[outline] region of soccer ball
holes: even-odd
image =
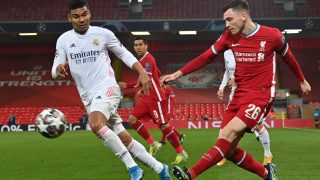
[[[40,112],[39,114],[36,118],[36,125],[38,130],[40,134],[47,138],[55,138],[59,136],[64,132],[66,125],[66,120],[65,116],[60,110],[52,108],[47,108]]]

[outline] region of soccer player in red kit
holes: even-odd
[[[252,130],[264,116],[266,109],[270,106],[275,94],[276,74],[275,76],[276,54],[279,54],[284,62],[286,63],[300,83],[302,92],[307,93],[312,90],[309,84],[305,79],[300,68],[283,35],[278,29],[260,25],[251,20],[249,6],[247,0],[233,0],[222,9],[224,13],[223,17],[226,22],[226,29],[212,47],[188,63],[178,71],[163,78],[166,82],[174,80],[182,76],[190,73],[204,66],[212,61],[219,54],[228,49],[232,49],[236,60],[237,68],[235,74],[235,79],[237,86],[235,93],[225,112],[222,122],[219,135],[215,145],[208,150],[195,165],[188,169],[183,170],[176,165],[173,170],[175,176],[179,179],[193,179],[209,168],[217,163],[224,157],[236,164],[238,166],[258,175],[264,179],[277,179],[274,170],[274,165],[270,163],[264,166],[256,160],[248,153],[238,146],[239,141],[248,130]]]
[[[139,57],[140,58],[140,62],[147,72],[152,84],[149,94],[144,93],[143,91],[140,93],[143,97],[134,107],[128,121],[129,123],[138,133],[141,136],[147,141],[150,146],[150,154],[154,155],[159,148],[161,147],[161,143],[155,141],[147,129],[139,119],[152,119],[154,123],[158,124],[161,130],[171,144],[175,149],[177,153],[174,163],[177,164],[187,160],[188,156],[179,141],[179,137],[174,133],[174,127],[168,124],[169,117],[167,111],[167,103],[165,93],[162,88],[159,79],[159,70],[157,66],[154,58],[147,50],[148,46],[147,41],[144,37],[140,36],[136,36],[134,40],[134,50]],[[120,87],[125,88],[132,87],[133,83],[129,83],[119,82]]]

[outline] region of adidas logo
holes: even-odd
[[[101,96],[97,96],[96,99],[102,99]]]
[[[74,43],[70,45],[70,48],[76,47]]]

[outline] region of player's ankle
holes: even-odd
[[[263,177],[265,180],[268,176],[268,171],[265,167],[265,172]]]
[[[194,171],[190,168],[188,169],[187,169],[191,177],[191,179],[193,179],[197,176]]]

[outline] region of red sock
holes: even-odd
[[[137,120],[139,121],[137,121],[133,124],[131,126],[136,130],[139,135],[145,139],[148,143],[149,144],[151,144],[155,142],[155,140],[154,139],[146,128],[141,122],[142,121]]]
[[[175,129],[173,129],[175,134],[179,137],[182,135],[174,128]]]
[[[169,127],[163,130],[163,134],[167,137],[167,139],[170,143],[175,149],[178,154],[182,153],[183,151],[183,149],[178,139],[178,136],[174,133],[174,129],[170,124]]]
[[[267,175],[266,171],[264,166],[252,157],[249,153],[245,152],[242,148],[238,147],[237,147],[233,155],[230,159],[230,160],[238,166],[251,172],[263,178],[265,178]]]
[[[215,145],[210,148],[201,158],[193,167],[189,169],[189,171],[193,179],[209,168],[217,163],[223,159],[224,155],[228,153],[230,146],[230,142],[224,139],[218,139]]]
[[[162,137],[161,142],[165,143],[166,139],[166,137],[164,133],[162,133]]]

